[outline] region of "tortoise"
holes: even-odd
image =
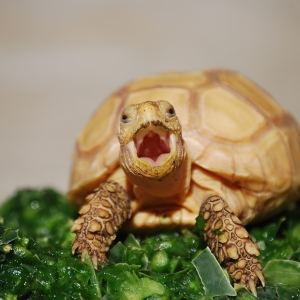
[[[73,162],[68,200],[80,207],[79,216],[71,230],[77,234],[72,245],[72,252],[82,256],[89,255],[95,268],[108,261],[106,254],[119,229],[147,232],[164,229],[193,226],[199,214],[205,219],[204,237],[218,261],[224,265],[234,282],[243,285],[256,296],[256,285],[265,283],[261,264],[257,257],[259,253],[258,247],[252,240],[244,226],[249,223],[263,220],[279,212],[298,199],[300,191],[300,133],[296,120],[257,85],[239,73],[223,70],[209,70],[201,72],[171,72],[141,78],[118,90],[101,105],[78,136]]]

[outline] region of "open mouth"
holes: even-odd
[[[138,158],[148,162],[153,166],[161,165],[164,160],[168,157],[171,151],[170,133],[167,131],[158,127],[150,126],[150,127],[139,132],[134,138],[134,143],[137,153]]]

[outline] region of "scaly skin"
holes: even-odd
[[[71,231],[76,233],[75,239],[73,240],[72,249],[73,254],[77,252],[83,259],[86,253],[90,256],[95,269],[97,269],[100,263],[109,263],[106,255],[112,242],[116,237],[116,232],[120,229],[122,225],[131,215],[129,199],[126,192],[124,190],[118,183],[109,181],[100,185],[100,187],[94,190],[94,192],[86,197],[87,204],[83,206],[79,212],[81,216],[75,221]]]
[[[258,247],[252,240],[245,228],[243,227],[241,222],[223,199],[217,196],[212,196],[207,198],[201,206],[200,213],[204,218],[206,225],[204,231],[204,237],[209,247],[220,263],[224,264],[224,265],[234,282],[244,286],[257,297],[256,286],[260,280],[263,287],[265,284],[264,277],[262,273],[262,268],[261,264],[257,258],[259,254]]]

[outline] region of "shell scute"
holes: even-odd
[[[220,72],[220,81],[225,85],[238,92],[242,95],[244,95],[245,99],[248,99],[249,103],[252,103],[255,107],[259,108],[262,113],[270,119],[274,119],[282,115],[283,111],[282,107],[275,102],[270,95],[260,88],[254,83],[243,76],[239,74],[232,72]]]
[[[252,147],[247,146],[245,147],[238,147],[234,149],[235,175],[233,181],[241,181],[245,189],[260,193],[264,191],[265,185],[266,180],[263,166],[257,151],[253,151]]]
[[[218,144],[210,142],[207,142],[204,150],[195,162],[195,164],[206,170],[217,175],[231,179],[235,172],[234,165],[232,149],[228,145]]]
[[[200,105],[198,123],[197,127],[202,133],[207,135],[211,139],[215,141],[221,141],[224,143],[240,142],[248,141],[259,131],[264,127],[266,120],[261,114],[247,103],[244,99],[221,86],[216,86],[216,85],[207,89],[201,93]]]
[[[97,110],[89,121],[80,133],[77,140],[77,146],[79,152],[89,154],[98,150],[98,147],[103,147],[108,140],[110,140],[112,135],[116,133],[117,129],[115,125],[118,121],[119,117],[118,115],[119,111],[119,107],[122,100],[119,96],[113,96],[102,104],[100,109]]]
[[[131,93],[139,90],[143,90],[155,87],[174,87],[178,88],[179,87],[188,89],[200,87],[209,83],[211,79],[206,73],[202,72],[186,72],[188,73],[180,72],[169,72],[161,74],[152,75],[138,79],[128,84],[125,89],[127,93]]]
[[[292,162],[289,158],[289,152],[286,146],[278,129],[274,129],[265,132],[264,136],[257,141],[256,146],[257,151],[259,151],[261,161],[263,161],[263,166],[264,176],[268,179],[266,189],[275,193],[280,193],[286,190],[291,186],[292,182]]]

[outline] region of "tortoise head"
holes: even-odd
[[[169,102],[161,100],[156,102],[149,101],[127,106],[123,111],[121,115],[118,136],[120,144],[120,163],[130,180],[134,183],[145,178],[161,181],[180,166],[185,156],[185,149],[182,137],[182,132],[181,125],[174,108]]]

